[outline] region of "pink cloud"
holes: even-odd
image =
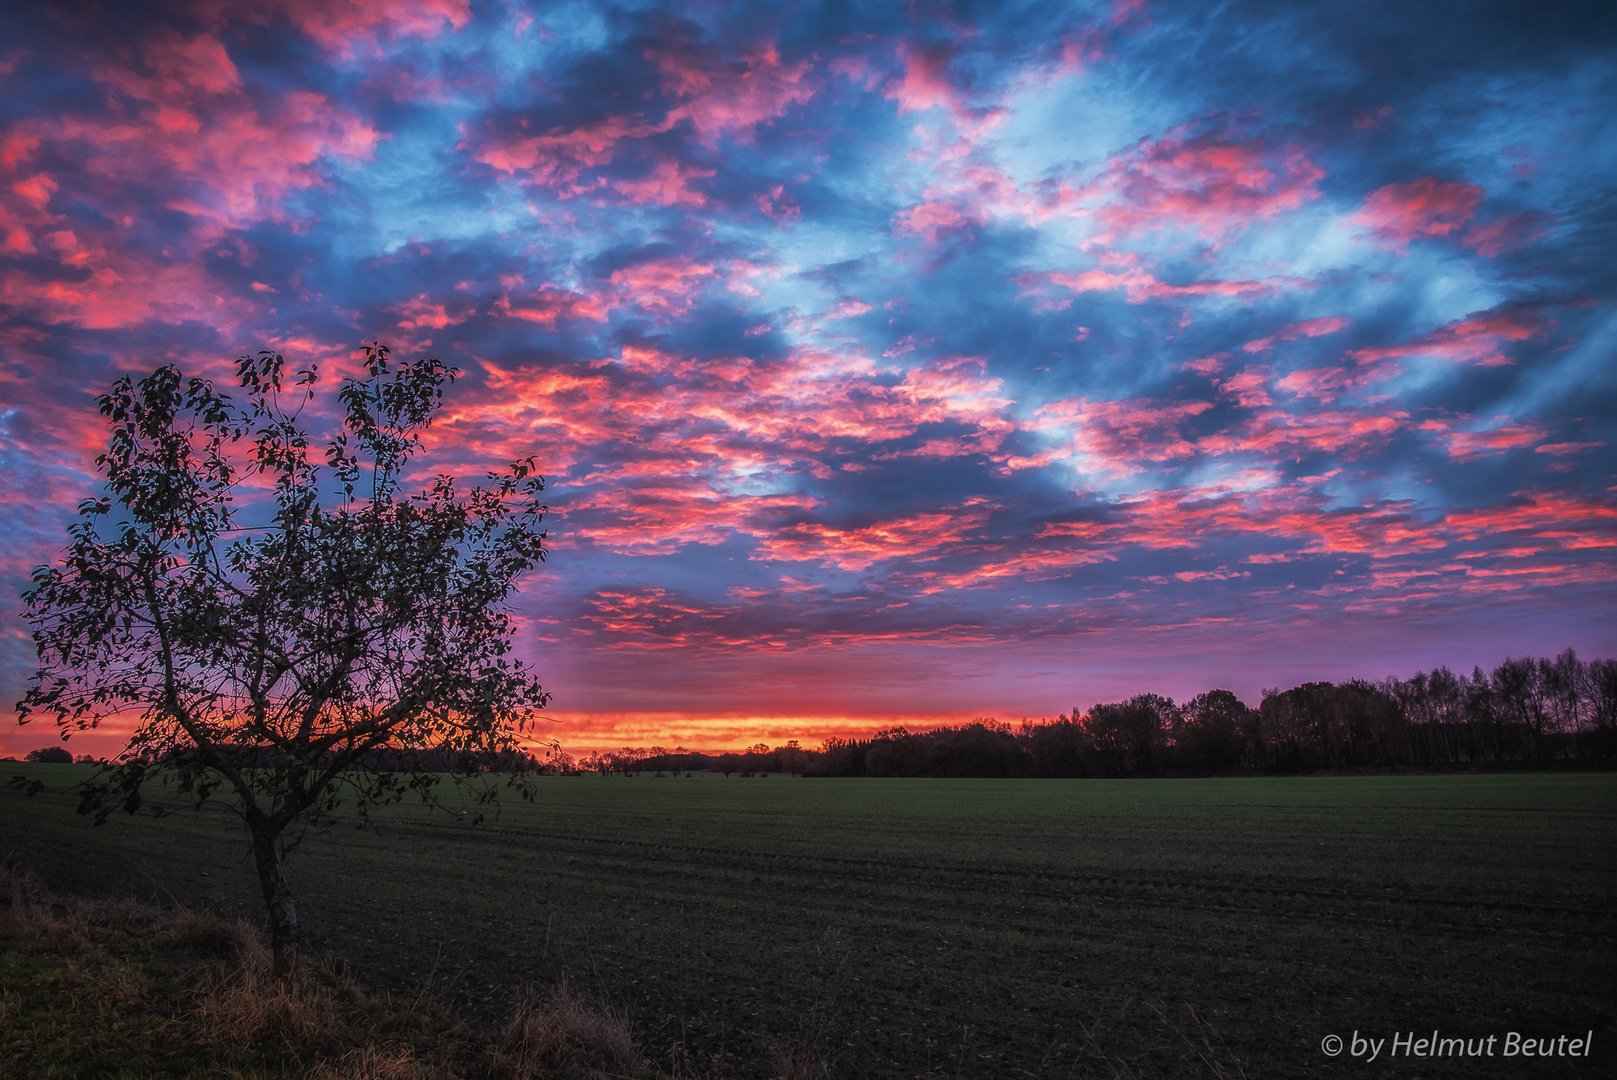
[[[1393,377],[1399,373],[1397,366],[1387,363],[1374,363],[1355,367],[1335,366],[1295,371],[1279,379],[1275,385],[1299,397],[1312,397],[1326,404],[1332,403],[1343,391],[1359,389],[1371,383]]]
[[[1015,280],[1029,291],[1043,281],[1078,293],[1122,290],[1130,303],[1144,303],[1149,300],[1194,297],[1250,298],[1276,294],[1287,289],[1311,287],[1312,283],[1302,279],[1286,277],[1239,281],[1209,280],[1177,285],[1164,282],[1140,265],[1139,257],[1132,253],[1107,253],[1099,255],[1100,267],[1075,273],[1052,271],[1041,274],[1023,274]]]
[[[1382,247],[1405,253],[1410,242],[1417,239],[1449,238],[1489,259],[1526,246],[1544,233],[1547,219],[1542,213],[1509,214],[1489,221],[1475,221],[1483,192],[1478,186],[1426,177],[1407,182],[1388,185],[1372,193],[1348,222],[1373,232]]]
[[[1505,343],[1522,341],[1543,335],[1547,329],[1544,320],[1526,311],[1504,309],[1475,314],[1449,324],[1410,343],[1352,350],[1346,356],[1361,363],[1415,356],[1431,356],[1453,363],[1465,363],[1487,366],[1509,365],[1514,362],[1504,351]]]
[[[874,90],[882,81],[883,75],[870,61],[869,56],[850,54],[833,58],[827,66],[827,70],[832,74],[856,84],[868,92]]]
[[[688,647],[699,643],[711,647],[735,648],[751,645],[747,627],[737,626],[725,607],[694,604],[665,589],[651,587],[622,586],[599,589],[587,601],[574,632],[583,636],[608,635],[621,647],[656,648]]]
[[[785,194],[785,185],[777,184],[754,196],[755,203],[766,216],[781,220],[799,217],[802,209]]]
[[[919,46],[906,41],[899,43],[897,53],[903,72],[902,77],[888,83],[884,96],[898,102],[900,115],[911,112],[921,112],[936,107],[944,108],[958,118],[968,117],[971,111],[946,73],[953,51],[946,46]]]
[[[1191,371],[1205,375],[1214,375],[1221,372],[1228,357],[1227,353],[1219,353],[1191,360],[1180,365],[1181,369]]]
[[[59,188],[57,182],[48,175],[41,173],[12,184],[12,190],[21,197],[41,208],[47,206],[53,193]]]
[[[1060,75],[1075,75],[1085,71],[1093,64],[1107,55],[1107,34],[1094,28],[1089,29],[1068,31],[1062,35],[1056,54],[1055,74]]]
[[[1212,402],[1196,401],[1178,403],[1137,399],[1099,401],[1077,398],[1053,402],[1038,409],[1041,424],[1075,428],[1071,444],[1073,455],[1081,459],[1086,467],[1113,475],[1125,475],[1137,471],[1145,463],[1158,463],[1190,457],[1197,453],[1196,445],[1179,430],[1187,421],[1214,408]]]
[[[712,264],[698,262],[685,254],[641,263],[614,271],[609,280],[626,298],[644,309],[668,315],[683,315],[690,311],[699,292],[720,275]]]
[[[1461,246],[1474,250],[1486,258],[1492,258],[1525,247],[1544,234],[1547,220],[1543,214],[1522,213],[1501,217],[1487,223],[1479,222],[1468,227],[1460,240]]]
[[[678,102],[655,121],[644,115],[611,114],[591,123],[570,129],[561,126],[539,134],[528,134],[523,119],[516,130],[467,139],[474,159],[505,173],[518,174],[564,198],[610,189],[638,203],[700,207],[708,199],[690,187],[690,181],[714,176],[714,172],[660,155],[647,178],[610,180],[587,174],[640,147],[643,141],[689,123],[702,144],[713,148],[724,136],[750,141],[758,127],[811,100],[817,88],[808,59],[787,66],[773,47],[767,47],[730,64],[692,50],[686,42],[676,41],[662,48],[647,49],[646,56],[663,76],[663,91]],[[768,195],[759,194],[760,206],[773,217],[791,216],[796,208],[781,202],[783,187],[776,185]]]
[[[168,115],[159,117],[159,125],[171,130],[196,131],[195,120],[177,118],[181,102],[193,101],[239,89],[241,84],[239,72],[222,43],[212,35],[202,34],[187,39],[172,29],[165,28],[143,44],[138,61],[125,60],[102,65],[93,72],[97,81],[128,97],[156,104],[169,110]]]
[[[1352,124],[1355,131],[1363,132],[1377,130],[1384,127],[1391,121],[1395,111],[1391,105],[1384,105],[1371,112],[1367,112],[1354,117]]]
[[[1064,578],[1083,567],[1117,560],[1117,553],[1103,547],[1074,544],[1061,547],[1036,545],[1009,555],[994,554],[994,549],[1010,544],[982,545],[987,557],[966,571],[924,571],[913,576],[921,596],[963,589],[994,587],[1011,580],[1037,582]],[[959,552],[944,551],[939,554],[955,554]]]
[[[496,310],[505,316],[552,327],[556,325],[558,319],[586,319],[597,322],[605,322],[617,303],[616,298],[600,293],[587,295],[546,284],[534,290],[518,294],[514,299],[509,292],[502,294],[495,304]]]
[[[676,160],[664,158],[658,161],[650,175],[638,180],[614,180],[610,186],[624,196],[632,203],[671,206],[680,205],[698,207],[708,204],[706,196],[688,187],[691,181],[709,178],[715,175],[714,170],[684,165]]]
[[[20,224],[7,231],[6,245],[18,254],[48,253],[54,264],[44,269],[0,265],[0,302],[13,312],[22,313],[46,323],[61,323],[89,329],[109,329],[132,326],[152,319],[169,322],[195,321],[208,326],[231,327],[244,323],[254,311],[250,301],[220,295],[215,283],[201,267],[186,259],[155,260],[124,249],[114,231],[86,223],[75,229],[39,229],[40,246]]]
[[[1173,577],[1182,582],[1201,581],[1205,580],[1218,581],[1249,579],[1252,575],[1250,571],[1232,571],[1225,567],[1220,567],[1210,571],[1182,571],[1174,573]]]
[[[1431,433],[1443,442],[1451,458],[1458,461],[1467,461],[1532,445],[1544,437],[1545,431],[1536,425],[1502,425],[1478,429],[1463,429],[1441,420],[1427,420],[1418,425],[1422,430]]]
[[[700,141],[711,148],[726,134],[750,140],[758,125],[783,116],[791,107],[811,101],[816,89],[808,59],[787,66],[782,63],[777,49],[769,47],[743,59],[738,66],[718,66],[697,63],[691,55],[658,51],[647,52],[666,77],[669,90],[692,99],[675,108],[667,117],[672,124],[688,119],[696,130]]]
[[[987,520],[987,510],[982,507],[969,504],[936,512],[889,519],[871,525],[844,527],[809,521],[786,526],[760,538],[753,559],[783,561],[808,561],[846,571],[862,571],[881,561],[900,558],[913,562],[939,558],[953,546],[966,542]]]
[[[960,232],[966,227],[977,223],[975,219],[962,214],[957,205],[945,202],[924,202],[899,212],[894,218],[897,231],[922,237],[928,246],[935,246],[943,236]]]
[[[1108,17],[1108,22],[1114,26],[1122,26],[1133,21],[1142,21],[1149,26],[1150,20],[1146,10],[1146,0],[1112,0]]]
[[[645,556],[672,553],[685,544],[713,545],[722,543],[738,533],[753,535],[765,532],[784,510],[799,513],[812,507],[815,500],[801,495],[764,495],[737,499],[699,479],[669,478],[661,470],[667,467],[663,462],[655,475],[616,477],[618,484],[597,484],[589,494],[572,499],[564,511],[568,521],[564,536],[577,538],[614,553]]]
[[[855,317],[873,311],[873,306],[857,298],[849,297],[838,301],[827,313],[827,317],[837,319]]]
[[[250,0],[199,0],[194,7],[209,26],[218,27],[232,23],[267,24],[279,15],[331,53],[348,56],[361,51],[376,53],[381,40],[407,37],[434,38],[446,30],[465,27],[471,16],[469,0]]]
[[[1378,451],[1398,432],[1409,427],[1409,414],[1380,405],[1310,409],[1294,412],[1274,407],[1269,391],[1272,375],[1266,370],[1249,368],[1218,383],[1220,391],[1249,412],[1231,415],[1217,425],[1197,420],[1214,409],[1214,403],[1205,401],[1172,402],[1147,399],[1095,401],[1080,398],[1053,402],[1036,411],[1037,420],[1025,425],[1030,430],[1073,429],[1065,449],[1047,451],[1034,459],[1015,458],[1015,468],[1041,467],[1059,460],[1073,460],[1088,472],[1121,479],[1167,465],[1225,458],[1271,459],[1294,455],[1301,450],[1353,456]],[[1281,384],[1300,393],[1312,388],[1330,398],[1322,387],[1332,382],[1352,384],[1353,372],[1340,377],[1307,372],[1313,379],[1288,376]],[[1266,485],[1271,479],[1254,473],[1249,482]]]
[[[41,136],[35,131],[11,131],[0,134],[0,166],[9,171],[15,170],[24,162],[32,159],[40,144]]]
[[[1244,407],[1252,408],[1272,405],[1272,400],[1268,393],[1269,374],[1266,369],[1248,367],[1226,379],[1221,380],[1218,384],[1220,391],[1233,397],[1237,403]]]
[[[979,357],[944,358],[895,374],[859,357],[800,350],[765,365],[743,356],[697,358],[652,345],[627,345],[616,358],[558,369],[506,371],[486,366],[487,394],[482,400],[457,401],[450,415],[431,430],[434,452],[474,462],[488,457],[538,455],[573,488],[586,490],[558,508],[568,519],[558,543],[586,542],[624,553],[667,553],[686,543],[716,543],[739,533],[772,543],[788,510],[800,519],[786,534],[792,545],[767,551],[795,551],[811,561],[842,560],[852,566],[871,556],[879,538],[856,527],[801,521],[815,500],[800,494],[739,495],[765,478],[797,471],[830,477],[843,443],[859,443],[859,462],[879,457],[992,455],[1015,429],[996,380],[989,378]],[[633,459],[589,465],[592,446],[634,447]],[[945,432],[906,446],[925,425],[946,425]]]
[[[1594,441],[1590,442],[1567,442],[1543,444],[1535,448],[1535,452],[1559,456],[1571,455],[1581,453],[1586,450],[1600,447],[1607,444],[1602,441]]]
[[[1267,351],[1272,348],[1276,341],[1294,341],[1301,337],[1313,338],[1335,333],[1351,325],[1351,320],[1344,317],[1322,317],[1288,325],[1270,336],[1249,341],[1242,346],[1243,350],[1249,352]]]
[[[1374,232],[1384,247],[1405,252],[1411,240],[1456,235],[1475,215],[1483,190],[1473,185],[1426,177],[1411,181],[1387,185],[1372,193],[1348,222]]]
[[[1104,200],[1094,213],[1104,229],[1088,243],[1106,245],[1125,235],[1171,227],[1183,229],[1214,242],[1294,210],[1317,198],[1324,172],[1301,148],[1203,135],[1187,138],[1171,136],[1155,142],[1142,141],[1133,151],[1115,158],[1086,194]]]
[[[553,189],[563,198],[599,188],[605,182],[594,179],[578,181],[584,170],[611,163],[620,143],[645,137],[666,130],[667,125],[656,125],[626,116],[612,115],[592,124],[572,129],[557,128],[546,134],[532,136],[517,134],[497,136],[478,142],[472,149],[473,159],[506,173],[526,173],[530,182]]]
[[[76,192],[96,199],[107,212],[125,200],[132,182],[175,193],[168,206],[224,226],[284,218],[282,203],[287,193],[324,183],[317,166],[326,158],[367,159],[381,137],[361,116],[318,93],[300,90],[260,100],[246,94],[237,69],[220,41],[206,34],[188,38],[165,28],[141,43],[140,52],[100,63],[91,74],[108,95],[106,108],[26,121],[9,138],[29,146],[52,145],[55,151],[80,163],[81,175],[111,182],[108,192]]]
[[[1617,546],[1617,500],[1552,493],[1518,493],[1506,505],[1451,512],[1445,516],[1443,524],[1459,540],[1476,540],[1486,536],[1526,533],[1555,539],[1568,547],[1567,540],[1593,541],[1578,546]]]
[[[1209,538],[1259,536],[1292,541],[1304,552],[1316,554],[1396,554],[1441,549],[1448,541],[1431,526],[1414,518],[1408,503],[1385,503],[1334,510],[1325,510],[1321,496],[1304,488],[1290,485],[1239,493],[1209,493],[1196,488],[1157,491],[1118,503],[1126,516],[1118,527],[1117,539],[1162,549],[1198,547]]]
[[[1202,437],[1197,444],[1200,451],[1211,456],[1244,455],[1262,457],[1296,454],[1299,450],[1357,455],[1378,450],[1408,422],[1408,414],[1396,410],[1332,409],[1321,408],[1293,414],[1279,410],[1262,411],[1227,430]]]

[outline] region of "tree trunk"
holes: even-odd
[[[295,977],[298,967],[299,933],[295,905],[285,874],[276,838],[258,826],[251,826],[255,859],[270,923],[273,977],[278,981],[285,982]]]

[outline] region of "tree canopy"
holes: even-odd
[[[113,810],[167,812],[173,805],[147,797],[153,778],[195,807],[223,795],[248,828],[270,921],[277,974],[296,968],[298,927],[283,855],[299,828],[330,819],[346,803],[360,815],[413,792],[430,802],[443,775],[467,779],[494,767],[523,790],[532,725],[548,697],[524,662],[511,656],[516,626],[509,602],[518,580],[544,559],[542,483],[531,459],[516,462],[463,494],[446,474],[407,494],[406,472],[457,370],[434,359],[395,363],[384,344],[364,348],[363,375],[342,380],[320,461],[303,413],[316,411],[318,374],[312,366],[288,375],[281,355],[266,351],[237,361],[240,401],[170,365],[117,383],[97,400],[111,437],[98,461],[106,494],[82,501],[60,564],[39,568],[25,597],[38,651],[38,671],[18,709],[21,720],[50,715],[65,737],[120,717],[136,722],[127,749],[82,788],[81,811],[103,822]],[[497,799],[498,785],[484,777],[478,805]]]

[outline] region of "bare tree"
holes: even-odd
[[[1587,665],[1579,659],[1573,649],[1567,648],[1556,659],[1539,659],[1539,677],[1542,684],[1553,729],[1568,736],[1568,746],[1583,727],[1588,703],[1588,678]]]
[[[1543,758],[1546,748],[1545,734],[1552,727],[1543,672],[1548,664],[1530,657],[1508,658],[1495,668],[1491,675],[1492,687],[1498,706],[1531,737],[1531,755],[1535,758]]]
[[[508,604],[517,580],[544,558],[541,489],[531,460],[516,463],[463,495],[449,476],[439,476],[414,495],[402,492],[402,476],[456,371],[435,360],[391,364],[385,345],[365,348],[365,375],[340,384],[340,424],[324,448],[325,467],[310,461],[311,439],[299,419],[318,382],[312,366],[283,386],[283,359],[269,351],[238,361],[242,403],[169,365],[137,381],[121,378],[98,403],[112,430],[107,451],[98,458],[107,495],[83,501],[61,563],[37,570],[26,599],[38,649],[38,672],[18,709],[24,723],[35,714],[52,715],[64,738],[120,714],[139,713],[139,725],[123,754],[83,786],[80,810],[103,822],[113,810],[166,812],[174,806],[142,799],[149,781],[160,777],[193,806],[222,795],[246,825],[270,922],[275,973],[285,979],[297,969],[298,921],[283,862],[288,843],[302,827],[330,819],[348,797],[361,815],[415,791],[430,803],[444,774],[464,779],[497,765],[527,794],[525,732],[548,697],[521,661],[510,658],[515,627]],[[478,786],[479,806],[497,798],[498,786],[487,776]]]
[[[1601,659],[1590,662],[1586,669],[1586,689],[1596,757],[1617,757],[1617,659]]]

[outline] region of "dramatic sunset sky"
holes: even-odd
[[[338,381],[368,338],[461,366],[425,467],[466,475],[531,453],[550,481],[553,558],[521,594],[522,648],[554,695],[555,735],[571,750],[629,743],[710,748],[992,717],[1016,722],[1152,689],[1179,698],[1220,685],[1255,703],[1262,688],[1560,652],[1617,654],[1617,40],[1609,4],[922,3],[548,4],[469,0],[177,0],[167,5],[12,4],[0,16],[0,592],[0,693],[8,707],[24,690],[34,657],[16,594],[59,549],[76,500],[99,491],[93,461],[105,438],[93,401],[120,374],[170,362],[228,379],[235,356],[268,345]],[[3,722],[0,754],[48,744],[55,732]]]

